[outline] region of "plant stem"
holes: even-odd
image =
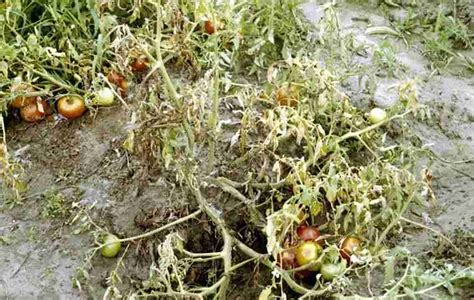
[[[109,243],[103,244],[98,247],[98,249],[99,249],[105,246],[118,242],[126,242],[144,238],[151,236],[167,229],[189,220],[197,216],[202,213],[201,209],[198,210],[186,216],[167,224],[163,226],[146,233],[135,236],[130,237],[116,240]]]
[[[412,110],[411,109],[401,114],[396,115],[389,118],[373,125],[367,127],[358,131],[346,133],[346,134],[338,138],[336,141],[338,143],[351,138],[357,137],[363,134],[378,128],[387,123],[396,119],[402,118],[412,112]]]

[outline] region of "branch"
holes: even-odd
[[[126,242],[144,238],[151,236],[167,229],[191,219],[197,216],[203,212],[200,209],[188,215],[177,220],[167,224],[163,226],[149,232],[135,236],[130,237],[116,240],[113,241],[105,244],[100,245],[98,248],[99,249],[108,245],[119,242]]]
[[[412,112],[412,110],[411,109],[401,114],[396,115],[382,121],[373,125],[367,127],[358,131],[346,133],[346,134],[340,137],[336,140],[336,143],[339,143],[350,138],[357,137],[363,134],[378,128],[387,123],[392,121],[396,119],[402,118]]]

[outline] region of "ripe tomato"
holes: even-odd
[[[216,30],[222,29],[224,24],[220,21],[217,21],[215,25],[211,20],[206,20],[204,24],[204,30],[210,35],[214,34],[216,31]]]
[[[138,73],[145,71],[148,67],[148,59],[146,58],[137,58],[132,61],[131,66],[133,72]]]
[[[297,90],[296,86],[292,86],[288,87],[284,86],[286,87],[281,87],[277,90],[276,95],[276,100],[277,104],[281,106],[285,106],[296,107],[298,103],[298,99]]]
[[[105,238],[103,242],[104,244],[108,244],[107,246],[102,247],[101,252],[102,256],[110,258],[114,257],[118,254],[121,249],[121,243],[116,240],[120,240],[114,235],[108,234]],[[110,244],[107,243],[112,243]]]
[[[10,107],[18,109],[33,103],[36,101],[36,97],[31,97],[19,96],[14,99],[14,100],[10,102]],[[25,83],[19,83],[12,86],[11,89],[12,92],[21,93],[29,93],[34,92],[34,88],[30,86]]]
[[[60,98],[57,105],[58,109],[58,112],[63,116],[68,119],[74,119],[79,117],[82,116],[86,109],[84,101],[81,97],[77,96],[67,96]]]
[[[320,272],[322,276],[325,280],[330,281],[341,274],[344,270],[346,266],[342,263],[335,264],[333,263],[326,263],[321,266],[320,271]]]
[[[291,269],[296,267],[297,266],[296,261],[296,252],[294,248],[290,248],[283,250],[277,257],[277,263],[284,269]]]
[[[340,253],[343,258],[349,262],[350,262],[350,257],[353,253],[356,248],[360,247],[361,242],[359,238],[352,236],[348,236],[350,237],[347,237],[342,241],[340,249]]]
[[[322,248],[318,243],[311,241],[305,241],[300,244],[296,250],[296,260],[299,266],[301,266],[314,262],[318,259],[322,252]],[[314,271],[317,271],[320,267],[319,263],[306,270]]]
[[[44,119],[46,115],[43,108],[42,108],[41,104],[36,103],[32,103],[27,105],[20,108],[20,114],[23,120],[27,122],[36,122],[40,121]]]
[[[298,237],[305,241],[313,241],[319,238],[320,234],[319,229],[313,226],[308,226],[305,224],[301,224],[303,225],[298,226],[297,230],[296,230]]]
[[[124,90],[128,89],[129,85],[129,83],[123,75],[113,70],[109,72],[109,73],[107,76],[108,81],[123,90]]]
[[[375,108],[371,110],[369,114],[369,121],[373,124],[379,123],[386,119],[387,118],[387,114],[384,109],[379,108]]]

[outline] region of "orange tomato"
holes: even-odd
[[[353,253],[356,248],[360,247],[361,242],[359,238],[352,236],[348,236],[342,241],[340,249],[340,254],[343,258],[349,262],[350,262],[350,257]]]
[[[84,101],[81,97],[77,96],[67,96],[60,98],[57,105],[58,109],[58,112],[63,116],[68,119],[74,119],[79,117],[83,115],[86,109]]]
[[[296,107],[298,103],[298,92],[296,86],[291,85],[293,86],[288,87],[284,86],[285,87],[280,87],[276,92],[276,101],[278,105],[283,106]]]
[[[37,122],[43,120],[47,114],[51,113],[51,109],[46,101],[42,100],[43,101],[38,101],[27,105],[20,108],[20,114],[23,120],[27,122]]]

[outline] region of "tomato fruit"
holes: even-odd
[[[210,20],[206,20],[204,24],[204,30],[210,35],[214,34],[216,31],[222,28],[223,28],[223,23],[219,21],[215,22],[217,23],[215,24]]]
[[[95,98],[93,102],[93,104],[100,106],[108,106],[113,104],[114,100],[114,92],[109,88],[102,88],[102,89],[96,92]]]
[[[299,266],[301,266],[314,262],[318,259],[322,252],[322,247],[317,243],[313,241],[306,241],[304,242],[303,242],[297,247],[296,252],[296,260]],[[317,271],[320,267],[320,264],[318,263],[307,270],[313,271]]]
[[[101,252],[102,256],[110,258],[114,257],[120,252],[121,248],[121,244],[118,240],[120,240],[114,235],[108,234],[105,238],[103,242],[105,244],[109,244],[103,247],[102,246]]]
[[[36,122],[40,121],[44,119],[48,111],[48,106],[47,102],[43,100],[44,101],[34,102],[32,103],[27,105],[20,108],[20,114],[23,120],[27,122]]]
[[[371,110],[369,114],[369,120],[372,124],[376,124],[381,122],[385,120],[387,118],[387,114],[384,109],[379,108],[375,108]]]
[[[107,76],[107,80],[111,83],[116,86],[120,89],[124,90],[128,89],[129,85],[129,83],[123,75],[113,70],[109,72],[109,73]]]
[[[343,263],[333,264],[335,263],[326,263],[321,265],[320,272],[322,276],[325,280],[330,281],[344,272],[345,266]]]
[[[67,96],[60,98],[57,105],[58,109],[58,112],[63,116],[68,119],[74,119],[79,117],[83,115],[86,109],[84,101],[81,97],[77,96]]]
[[[137,58],[133,60],[131,64],[132,71],[136,73],[142,72],[148,69],[148,59],[146,58]]]
[[[297,89],[296,86],[291,86],[289,87],[281,87],[277,90],[276,95],[276,101],[278,105],[283,106],[296,107],[298,103]]]
[[[355,249],[356,248],[360,247],[361,242],[359,238],[353,236],[349,236],[344,239],[341,244],[340,251],[341,256],[346,260],[350,262],[350,257],[353,253]]]
[[[308,226],[304,224],[303,224],[299,226],[298,227],[296,231],[298,236],[298,237],[305,241],[309,241],[318,239],[320,235],[319,229],[313,226]]]
[[[37,100],[35,96],[31,97],[19,96],[14,99],[14,100],[10,102],[10,107],[18,109],[33,103]],[[21,93],[29,93],[34,92],[34,88],[26,84],[26,83],[21,82],[12,86],[11,89],[12,92]]]
[[[277,263],[284,269],[291,269],[296,267],[297,266],[296,261],[296,252],[294,248],[288,248],[290,249],[286,249],[279,253],[277,257]]]

